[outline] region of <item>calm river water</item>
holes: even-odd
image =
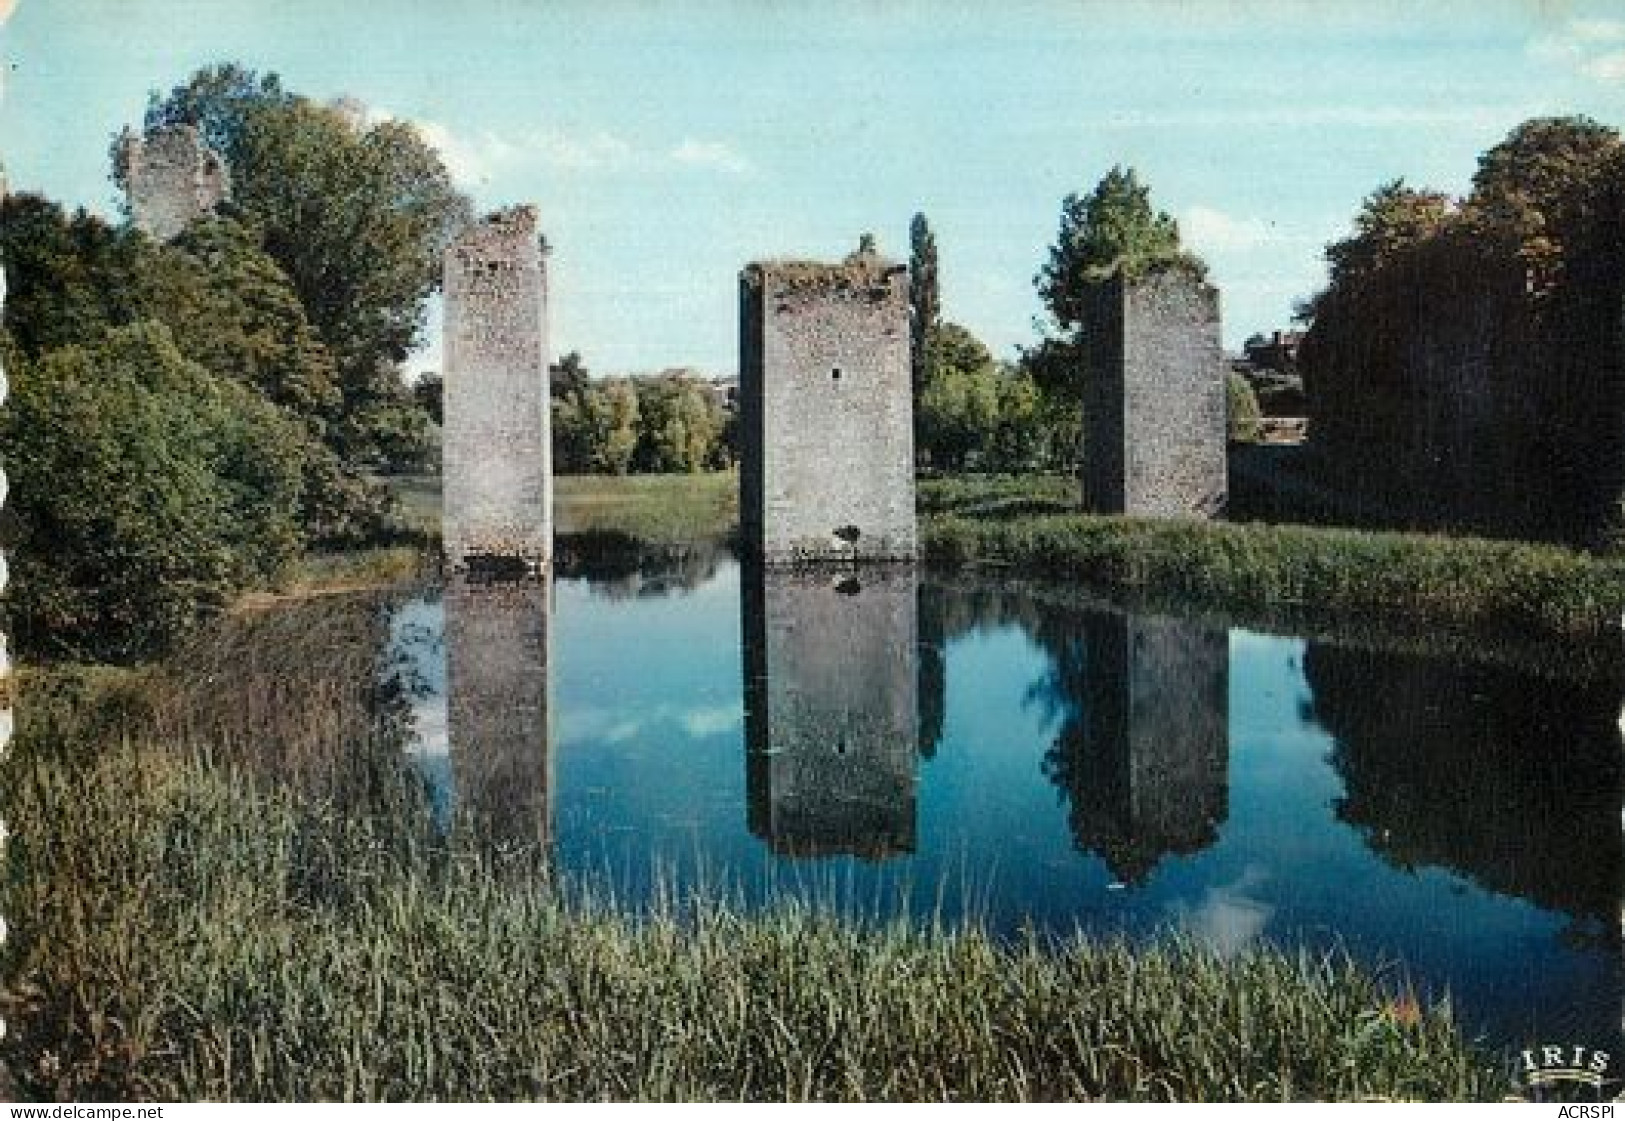
[[[633,905],[660,885],[725,887],[752,905],[800,893],[866,914],[975,919],[1000,932],[1187,933],[1228,954],[1258,942],[1344,948],[1434,994],[1449,990],[1468,1028],[1515,1047],[1548,1040],[1617,1047],[1625,988],[1621,959],[1621,675],[1505,666],[1230,629],[1195,619],[1084,608],[1036,587],[963,583],[908,571],[864,573],[855,579],[764,574],[722,560],[656,575],[555,579],[550,587],[447,588],[404,603],[392,618],[393,648],[412,702],[416,753],[445,816],[457,805],[498,834],[548,842],[561,872],[605,878]]]

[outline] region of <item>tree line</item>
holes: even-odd
[[[128,662],[163,651],[203,615],[221,609],[242,589],[271,580],[306,548],[354,547],[392,534],[389,498],[372,476],[421,464],[431,445],[428,415],[401,379],[400,363],[421,341],[426,298],[438,283],[441,250],[472,212],[433,148],[403,122],[362,120],[286,91],[278,79],[229,64],[207,68],[148,104],[146,127],[192,123],[230,163],[234,198],[169,244],[29,193],[0,203],[0,244],[9,286],[0,343],[13,392],[0,421],[12,491],[4,520],[14,578],[6,595],[10,631],[24,655]],[[114,143],[113,179],[123,182],[122,144]]]
[[[1382,521],[1602,545],[1625,541],[1625,352],[1619,320],[1625,301],[1625,145],[1615,129],[1581,116],[1527,120],[1482,155],[1469,193],[1461,199],[1396,180],[1376,188],[1356,215],[1352,234],[1327,248],[1330,282],[1299,313],[1311,325],[1299,355],[1322,466],[1332,487],[1365,500]]]

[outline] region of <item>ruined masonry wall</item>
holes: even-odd
[[[194,126],[178,125],[154,130],[142,137],[126,136],[124,151],[128,198],[133,224],[159,241],[168,241],[179,235],[191,222],[210,211],[230,196],[229,176],[224,161],[205,144]]]
[[[741,524],[747,551],[772,563],[842,560],[913,560],[917,551],[907,269],[868,258],[841,265],[794,263],[752,265],[741,275]]]
[[[495,213],[469,229],[447,249],[444,259],[445,352],[443,458],[445,552],[454,570],[467,569],[471,558],[513,558],[535,569],[551,560],[552,502],[545,265],[533,206]]]
[[[1088,331],[1098,347],[1085,400],[1082,479],[1085,508],[1094,512],[1159,517],[1221,515],[1227,499],[1226,396],[1217,289],[1179,269],[1168,269],[1131,282],[1119,275],[1107,286]]]

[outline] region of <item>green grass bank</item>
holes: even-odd
[[[1601,556],[1549,545],[1440,535],[1254,523],[1088,516],[1075,513],[1076,484],[1066,476],[924,479],[919,488],[923,558],[941,567],[983,567],[1110,591],[1140,592],[1214,609],[1334,623],[1404,620],[1517,634],[1531,630],[1554,635],[1597,635],[1619,627],[1625,610],[1625,555]]]
[[[634,916],[617,913],[607,895],[554,884],[537,852],[490,848],[458,833],[443,841],[428,828],[419,790],[378,760],[322,795],[271,778],[246,746],[171,748],[136,742],[65,760],[26,737],[6,765],[11,843],[5,1057],[27,1095],[52,1099],[765,1099],[1480,1099],[1507,1090],[1496,1062],[1464,1045],[1445,1008],[1421,1008],[1345,963],[1262,951],[1223,961],[1185,943],[1135,948],[1121,942],[1001,945],[975,932],[846,924],[806,906],[752,915],[717,899],[670,901]]]

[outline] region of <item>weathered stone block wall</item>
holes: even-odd
[[[447,673],[448,740],[456,806],[479,822],[490,838],[546,843],[551,840],[550,641],[548,580],[534,580],[481,584],[454,578],[448,581],[443,596]]]
[[[741,523],[746,551],[771,563],[837,560],[912,560],[917,552],[907,270],[861,254],[842,265],[791,262],[752,264],[741,275],[740,409],[742,426]]]
[[[445,553],[455,571],[490,558],[516,559],[535,569],[551,559],[552,489],[545,264],[534,207],[523,206],[493,214],[468,229],[447,249],[444,259],[444,328],[443,531]]]
[[[1085,388],[1081,481],[1085,508],[1093,512],[1157,517],[1214,516],[1223,513],[1227,492],[1227,403],[1217,290],[1183,269],[1169,268],[1131,281],[1120,274],[1105,286],[1086,332],[1091,341],[1091,366]]]
[[[167,241],[179,235],[194,220],[212,210],[230,195],[229,175],[223,159],[205,145],[195,126],[178,125],[157,129],[139,137],[126,132],[123,152],[126,170],[127,195],[133,224],[157,240]]]
[[[917,575],[911,566],[877,565],[846,576],[753,565],[742,574],[745,627],[749,828],[779,853],[801,856],[848,854],[877,859],[914,850],[916,834],[915,760],[917,749]]]

